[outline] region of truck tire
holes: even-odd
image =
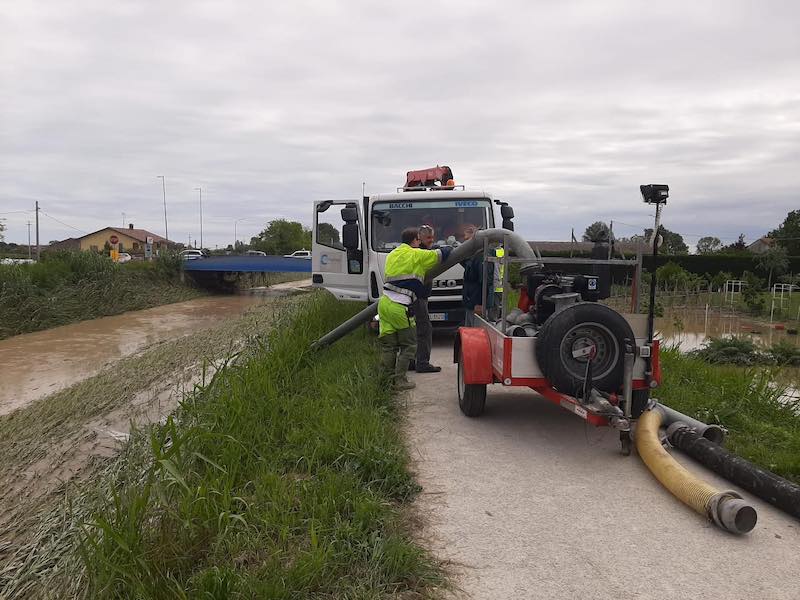
[[[486,384],[465,384],[464,379],[463,354],[460,350],[458,357],[458,365],[457,382],[459,406],[462,413],[468,417],[478,417],[484,412],[486,399],[487,389]]]
[[[594,387],[604,392],[617,392],[622,388],[623,379],[625,338],[634,341],[634,335],[630,326],[623,316],[606,306],[590,302],[582,302],[570,306],[551,316],[542,326],[537,337],[536,348],[536,357],[543,374],[557,390],[570,395],[578,395],[583,387],[588,357],[578,354],[593,348],[592,378]]]

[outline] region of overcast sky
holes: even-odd
[[[205,246],[230,244],[237,218],[240,238],[250,238],[271,218],[288,218],[310,224],[312,199],[360,197],[362,181],[368,193],[392,191],[404,182],[405,171],[440,164],[451,165],[458,183],[494,193],[515,206],[517,230],[530,239],[565,240],[596,220],[614,220],[617,236],[633,235],[653,220],[637,194],[639,183],[668,183],[672,189],[664,225],[685,235],[688,244],[709,233],[732,242],[741,231],[751,241],[778,225],[789,210],[800,208],[800,34],[800,4],[791,1],[589,2],[262,2],[30,1],[6,2],[0,21],[0,218],[6,218],[6,241],[25,242],[30,211],[36,199],[42,204],[42,242],[78,235],[125,221],[164,235],[161,175],[165,175],[170,238],[182,242],[199,238],[198,186],[203,188]]]

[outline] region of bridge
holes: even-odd
[[[226,255],[184,261],[183,270],[189,276],[199,285],[206,287],[223,288],[230,287],[241,274],[293,273],[311,273],[311,260],[278,256]]]
[[[205,258],[185,261],[183,267],[186,272],[252,273],[306,272],[311,273],[311,260],[300,258],[277,256],[228,255],[224,256],[213,256]]]

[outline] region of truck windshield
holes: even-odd
[[[470,226],[483,229],[488,227],[487,218],[491,208],[488,200],[457,200],[453,201],[420,201],[376,202],[372,208],[371,230],[373,250],[380,252],[389,252],[401,244],[401,233],[406,228],[429,224],[434,230],[434,238],[437,246],[457,246],[464,241],[464,230]]]

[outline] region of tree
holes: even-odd
[[[795,256],[800,255],[800,210],[794,210],[789,212],[783,222],[779,227],[768,234],[768,237],[776,239],[781,246],[786,249],[788,255]]]
[[[747,248],[747,245],[745,241],[745,237],[743,233],[741,233],[738,238],[737,242],[731,244],[726,246],[720,249],[720,252],[732,252],[736,253],[741,252],[745,252]]]
[[[296,250],[310,247],[311,241],[311,231],[298,222],[277,219],[269,222],[264,230],[251,239],[250,247],[272,255],[290,254]]]
[[[720,239],[712,236],[707,236],[699,239],[696,246],[698,254],[711,254],[719,250],[722,246]]]
[[[688,254],[688,247],[680,234],[673,232],[660,225],[659,228],[659,234],[663,237],[663,242],[660,248],[661,253],[669,255],[677,255]],[[647,239],[650,240],[652,235],[652,228],[650,228],[645,230]]]
[[[318,225],[317,240],[321,243],[333,246],[341,245],[340,235],[336,227],[329,223],[325,222],[319,222]]]
[[[786,271],[789,265],[787,249],[781,246],[774,246],[765,252],[759,255],[756,260],[758,266],[763,270],[769,272],[768,281],[768,289],[772,289],[772,280],[773,272],[779,275]]]
[[[587,227],[583,235],[583,241],[595,242],[600,241],[608,241],[610,237],[610,229],[608,225],[601,221],[597,221]]]

